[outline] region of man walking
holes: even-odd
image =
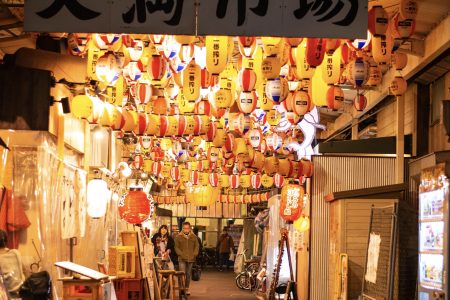
[[[219,254],[219,271],[222,271],[222,267],[224,266],[228,269],[229,265],[229,261],[230,253],[235,251],[234,250],[234,243],[232,238],[228,233],[226,227],[225,229],[224,227],[223,232],[218,241],[217,246],[217,250]]]
[[[193,263],[195,262],[197,257],[199,253],[199,244],[196,236],[191,230],[191,226],[189,222],[184,222],[182,226],[182,230],[175,238],[175,250],[178,256],[179,266],[180,271],[184,271],[186,276],[186,287],[188,290],[190,283],[191,275]],[[191,295],[190,294],[189,290],[186,291],[187,295]]]

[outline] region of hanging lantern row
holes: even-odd
[[[208,189],[208,187],[193,187],[192,189],[197,191],[184,195],[170,196],[162,196],[154,195],[153,197],[158,204],[165,204],[169,205],[180,204],[192,204],[198,207],[207,207],[212,205],[216,203],[237,204],[244,204],[265,202],[268,201],[269,196],[269,192],[246,194],[221,194],[218,189]]]

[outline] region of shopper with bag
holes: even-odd
[[[174,239],[170,236],[167,225],[161,225],[157,233],[151,239],[154,246],[154,253],[156,257],[160,257],[162,262],[162,269],[175,270],[175,268],[178,264],[178,260],[177,255],[175,249],[175,244]]]
[[[191,275],[193,265],[199,253],[199,244],[196,235],[192,232],[190,222],[184,222],[182,226],[182,230],[175,238],[175,249],[178,256],[179,267],[180,271],[184,271],[186,276],[186,288],[188,289],[190,285]],[[190,295],[189,289],[185,294]]]
[[[229,267],[230,254],[234,254],[234,243],[232,238],[228,233],[227,228],[223,228],[223,232],[218,241],[217,246],[217,250],[219,254],[219,271],[220,271],[224,270],[221,268],[225,265],[226,269],[230,268]]]

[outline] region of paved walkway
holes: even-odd
[[[235,285],[235,275],[233,271],[227,271],[221,272],[209,269],[207,270],[203,270],[200,281],[191,281],[190,292],[189,300],[223,300],[228,299],[251,300],[255,300],[256,298],[253,293],[253,292],[241,290]]]

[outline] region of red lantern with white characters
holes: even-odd
[[[407,55],[404,53],[399,52],[395,52],[392,56],[392,63],[395,69],[397,70],[401,70],[405,67],[406,67],[408,59]]]
[[[368,16],[368,28],[371,33],[375,36],[378,36],[385,35],[386,32],[388,27],[388,15],[386,11],[382,6],[377,5],[372,7],[369,11]]]
[[[168,65],[167,62],[163,56],[159,55],[153,55],[149,60],[147,68],[148,76],[149,74],[150,79],[155,80],[161,80],[166,73]]]
[[[298,219],[301,215],[303,207],[304,190],[302,186],[298,185],[290,184],[286,184],[283,188],[281,192],[281,196],[280,213],[281,217],[288,223],[292,223]]]
[[[239,95],[238,102],[237,100],[237,105],[239,109],[242,113],[249,114],[253,112],[256,108],[257,104],[257,99],[258,99],[255,91],[250,91],[252,92],[241,92]]]
[[[375,65],[370,65],[369,70],[369,76],[367,81],[366,84],[370,86],[376,86],[380,84],[382,80],[382,75],[381,68],[377,65],[379,64],[373,64]]]
[[[261,186],[262,182],[261,178],[261,174],[255,174],[251,175],[251,184],[252,188],[257,189],[259,189]]]
[[[332,110],[338,110],[342,108],[344,99],[344,93],[342,89],[338,86],[331,86],[328,88],[327,95],[327,107]]]
[[[154,161],[152,165],[152,171],[153,175],[158,176],[160,175],[162,168],[162,162],[158,161]]]
[[[310,111],[311,107],[311,100],[309,94],[305,91],[299,90],[295,92],[293,102],[293,110],[296,114],[300,116],[304,116],[306,113]]]
[[[219,184],[219,175],[216,173],[210,173],[208,177],[209,184],[213,187],[217,187]]]
[[[136,99],[142,104],[145,104],[149,102],[153,94],[153,90],[151,85],[149,84],[140,82],[135,85],[134,91]]]
[[[401,76],[396,76],[391,83],[390,86],[391,93],[395,96],[400,96],[404,94],[406,92],[407,88],[407,81]]]
[[[199,184],[199,172],[195,170],[194,171],[190,171],[189,176],[189,180],[191,184],[195,185]]]
[[[148,124],[149,121],[148,116],[146,113],[138,113],[138,118],[136,126],[133,132],[137,135],[144,135],[146,131]]]
[[[360,94],[359,93],[355,96],[354,101],[354,108],[358,111],[362,111],[366,108],[367,104],[367,98],[364,96],[366,95]]]
[[[260,129],[252,129],[247,132],[247,136],[248,142],[253,148],[258,148],[260,145],[264,137]]]
[[[320,65],[322,63],[324,56],[326,48],[326,39],[318,38],[307,38],[306,41],[306,63],[310,65],[312,67],[316,67]]]
[[[392,19],[393,25],[393,36],[394,38],[405,39],[409,38],[415,31],[416,21],[415,19],[405,19],[398,14]]]
[[[170,173],[171,179],[175,181],[179,181],[180,179],[180,170],[179,166],[176,165],[174,166],[170,169]]]
[[[242,92],[249,92],[253,90],[254,90],[257,78],[254,70],[246,68],[243,68],[238,74],[238,82]]]
[[[229,179],[231,189],[235,189],[239,188],[240,184],[240,180],[239,175],[236,174],[230,175]]]
[[[325,39],[325,52],[328,54],[333,54],[336,49],[341,45],[341,40],[339,39],[327,39],[329,38]]]
[[[367,80],[368,76],[368,70],[369,66],[367,62],[361,58],[356,58],[356,59],[352,61],[348,64],[348,68],[349,78],[351,82],[354,86],[359,87],[363,85]]]
[[[118,201],[118,208],[119,216],[127,222],[131,224],[140,224],[146,220],[150,216],[151,210],[151,205],[153,205],[153,197],[149,196],[144,192],[142,187],[131,187],[128,192],[128,193],[123,196],[123,198]]]
[[[284,184],[285,180],[284,176],[278,173],[274,175],[274,184],[277,188],[281,188]]]
[[[400,7],[399,12],[403,19],[415,19],[417,15],[418,11],[418,4],[416,0],[401,0],[400,3]]]
[[[289,85],[286,79],[282,77],[280,77],[273,80],[268,80],[266,84],[265,91],[267,97],[275,103],[280,103],[286,99],[289,93]]]

